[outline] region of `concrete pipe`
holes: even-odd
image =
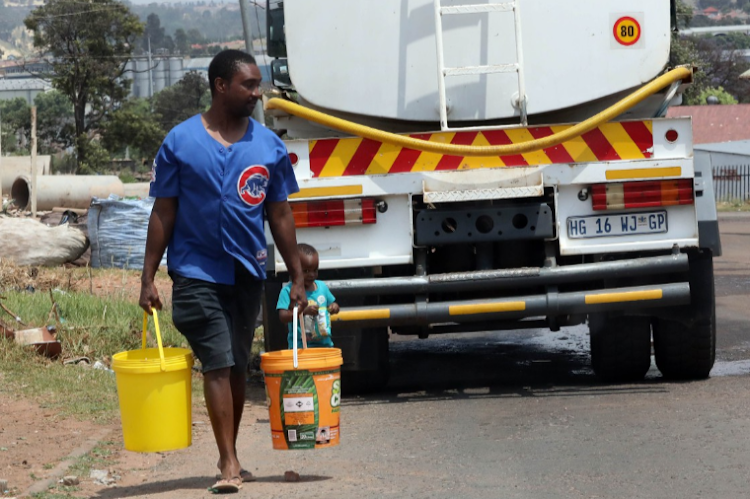
[[[117,176],[96,176],[57,175],[37,177],[37,210],[44,211],[52,210],[53,207],[88,208],[93,197],[106,198],[112,194],[123,197],[124,193],[123,184]],[[14,182],[11,189],[11,199],[15,200],[15,205],[22,209],[31,210],[31,182],[28,177],[20,176]]]
[[[0,157],[0,189],[3,195],[10,194],[11,188],[15,180],[20,176],[31,178],[31,160],[30,156],[22,156],[4,157]],[[37,169],[37,176],[46,175],[50,175],[50,168],[51,156],[47,155],[42,155],[36,157]]]
[[[136,197],[142,199],[149,197],[150,183],[126,183],[123,185],[124,193],[124,197]]]

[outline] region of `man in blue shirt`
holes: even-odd
[[[245,378],[256,318],[259,310],[267,256],[264,226],[264,209],[277,248],[289,270],[292,283],[290,307],[307,304],[297,248],[294,219],[286,197],[299,190],[284,143],[271,131],[249,118],[260,97],[261,74],[253,57],[241,51],[227,50],[215,55],[208,70],[212,99],[210,109],[183,122],[170,131],[155,158],[150,195],[156,198],[149,223],[139,305],[148,312],[163,307],[153,280],[161,258],[168,245],[168,269],[173,281],[173,319],[177,328],[187,339],[202,365],[206,403],[219,452],[220,478],[212,488],[214,492],[238,491],[244,481],[253,480],[252,474],[242,468],[236,454],[236,441],[245,398]]]

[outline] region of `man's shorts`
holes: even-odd
[[[202,365],[202,373],[228,367],[244,376],[247,370],[256,322],[262,298],[263,282],[256,279],[237,261],[234,285],[216,284],[201,280],[183,277],[175,273],[170,273],[173,281],[172,312],[174,325],[187,339],[194,353]]]

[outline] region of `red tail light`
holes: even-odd
[[[353,224],[376,224],[376,199],[347,199],[339,200],[308,202],[294,202],[290,203],[297,228],[335,226]]]
[[[694,204],[694,194],[693,183],[691,179],[682,179],[678,180],[648,181],[619,183],[599,184],[592,186],[592,204],[594,210],[609,210],[635,208],[646,208],[679,205],[687,205]]]

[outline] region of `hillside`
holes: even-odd
[[[243,30],[238,2],[229,2],[202,1],[187,3],[155,3],[137,5],[127,2],[132,10],[145,23],[149,15],[154,14],[158,16],[164,37],[175,39],[175,32],[180,28],[187,34],[189,44],[217,42],[224,44],[229,41],[243,38]],[[4,59],[9,55],[27,55],[30,49],[19,36],[23,26],[23,21],[37,3],[41,4],[43,0],[16,1],[0,0],[0,51],[4,52]],[[255,6],[251,6],[250,11],[251,29],[255,37],[265,34],[265,11]]]

